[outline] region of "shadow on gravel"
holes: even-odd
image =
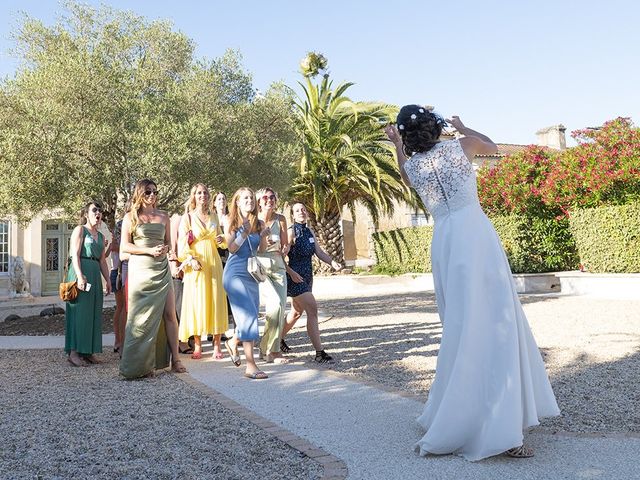
[[[418,387],[433,376],[441,333],[441,326],[437,316],[437,310],[433,293],[407,293],[343,299],[325,299],[318,301],[322,312],[332,314],[336,320],[340,320],[340,326],[335,326],[337,322],[329,321],[321,325],[321,335],[324,347],[339,360],[331,368],[338,371],[355,375],[413,393],[426,393]],[[309,342],[306,331],[299,329],[290,332],[286,340],[294,349],[295,356],[308,356]],[[385,321],[380,323],[368,322],[367,318],[374,319],[385,315]],[[345,327],[349,320],[353,320],[353,324]],[[398,318],[399,323],[394,323],[394,318]]]
[[[349,298],[327,299],[318,300],[319,308],[324,311],[329,312],[337,317],[358,317],[391,314],[416,313],[416,312],[437,313],[437,307],[434,292],[409,292],[383,295],[375,295]],[[557,298],[553,296],[531,295],[521,295],[520,300],[523,305],[541,302],[553,301]]]
[[[551,377],[552,386],[561,411],[561,416],[542,420],[542,426],[563,431],[584,432],[614,432],[618,433],[629,432],[640,433],[640,391],[637,387],[638,375],[640,368],[640,351],[614,361],[602,362],[586,353],[578,356],[558,374]],[[553,350],[544,349],[543,358],[554,354]]]

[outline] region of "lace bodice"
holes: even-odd
[[[475,173],[471,164],[462,149],[458,139],[437,143],[429,152],[415,154],[404,164],[404,169],[414,188],[421,198],[427,209],[436,221],[440,218],[456,210],[471,204],[479,205]]]

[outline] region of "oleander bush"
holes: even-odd
[[[624,205],[572,210],[570,217],[570,230],[575,241],[580,258],[580,262],[585,270],[595,273],[640,273],[640,201]]]
[[[553,213],[557,216],[567,216],[573,209],[606,205],[618,205],[640,200],[640,130],[627,118],[619,118],[606,122],[600,129],[585,129],[571,132],[578,146],[561,151],[531,145],[521,152],[504,157],[495,165],[485,165],[478,170],[478,192],[481,204],[488,215],[517,213],[537,216],[540,211]]]

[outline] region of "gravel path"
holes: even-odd
[[[153,379],[127,381],[119,379],[117,372],[117,355],[103,354],[104,364],[83,368],[75,368],[68,364],[64,352],[48,350],[0,351],[0,398],[1,478],[120,478],[195,479],[200,478],[243,479],[250,478],[273,479],[318,479],[322,471],[319,465],[247,421],[237,416],[201,392],[169,373],[162,373]]]
[[[542,420],[542,426],[559,431],[587,433],[628,432],[640,433],[640,390],[636,387],[640,372],[640,300],[610,300],[565,296],[526,296],[521,298],[533,332],[543,355],[561,411],[563,416]],[[324,312],[335,316],[321,325],[322,338],[326,349],[339,360],[332,369],[368,381],[376,382],[425,399],[434,375],[441,331],[434,295],[430,293],[406,293],[408,294],[339,299],[321,299],[318,304]],[[293,330],[286,339],[294,349],[293,355],[311,363],[312,351],[304,330]]]
[[[46,478],[96,477],[213,478],[316,478],[322,473],[317,464],[230,412],[204,394],[169,373],[153,379],[129,382],[118,379],[116,355],[103,353],[104,364],[88,368],[72,368],[61,351],[0,351],[0,412],[1,464],[6,478],[39,475]],[[585,434],[615,433],[636,436],[640,433],[640,391],[635,387],[640,376],[640,300],[611,300],[564,296],[527,296],[521,297],[534,334],[541,349],[563,416],[544,420],[541,425],[549,430]],[[319,299],[321,311],[334,317],[320,324],[325,348],[339,360],[332,368],[339,374],[379,384],[426,399],[435,369],[441,331],[433,293],[410,293],[342,299]],[[61,334],[61,319],[54,317],[7,321],[0,334]],[[295,350],[291,355],[313,367],[313,353],[304,329],[294,329],[286,339]],[[105,331],[110,327],[108,310]]]

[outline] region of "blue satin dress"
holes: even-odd
[[[260,236],[257,232],[249,235],[242,245],[235,253],[231,253],[224,268],[223,277],[223,285],[228,298],[236,325],[236,336],[241,341],[259,341],[258,323],[259,305],[259,284],[247,271],[247,262],[252,253],[251,249],[256,253],[260,243]],[[242,226],[236,233],[236,239],[242,234]]]

